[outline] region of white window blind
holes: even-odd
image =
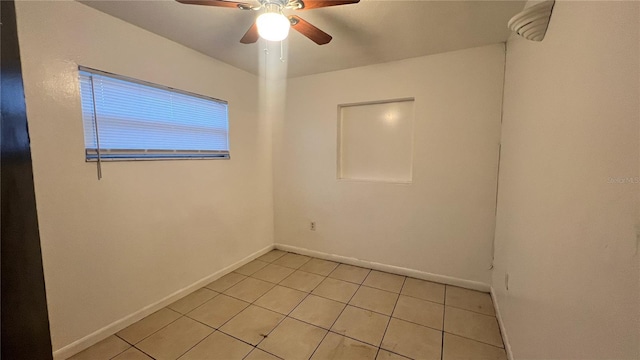
[[[228,129],[228,106],[227,102],[174,89],[81,67],[79,72],[86,154],[87,161],[102,160],[137,160],[229,158]]]

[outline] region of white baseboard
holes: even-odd
[[[490,292],[492,299],[496,316],[502,336],[503,341],[505,348],[506,353],[508,360],[514,360],[514,358],[506,330],[499,308],[497,296],[494,290],[491,286]]]
[[[319,258],[377,270],[411,277],[474,290],[485,292],[490,292],[491,288],[488,284],[480,282],[441,275],[426,272],[407,268],[390,265],[353,258],[311,250],[283,244],[275,244],[275,248],[282,250]]]
[[[59,360],[66,359],[99,342],[147,316],[184,297],[213,281],[240,267],[273,249],[275,245],[269,245],[237,262],[199,280],[194,283],[171,294],[162,299],[116,321],[80,339],[53,352],[53,356],[55,360]]]

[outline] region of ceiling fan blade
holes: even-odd
[[[235,8],[250,8],[251,5],[244,3],[236,2],[232,1],[214,0],[175,0],[178,2],[183,4],[196,5],[200,5],[220,7]]]
[[[247,31],[240,41],[240,42],[244,44],[248,44],[255,43],[258,39],[259,36],[258,31],[257,24],[254,22],[253,24]]]
[[[291,23],[292,28],[316,43],[316,44],[321,45],[327,44],[332,40],[331,36],[313,25],[297,16],[293,15],[294,16],[289,16]]]
[[[360,0],[302,0],[304,6],[297,10],[305,10],[318,8],[334,6],[358,3]]]

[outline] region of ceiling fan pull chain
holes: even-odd
[[[283,47],[284,45],[283,46],[283,41],[280,41],[280,61],[284,63],[285,62],[284,55]]]
[[[265,76],[266,78],[266,74],[268,67],[268,58],[269,52],[268,47],[268,43],[265,39],[264,57],[265,61]]]

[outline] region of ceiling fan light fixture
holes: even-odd
[[[256,18],[256,23],[258,30],[258,34],[264,39],[270,41],[281,41],[287,38],[291,25],[289,19],[279,12],[265,12]]]

